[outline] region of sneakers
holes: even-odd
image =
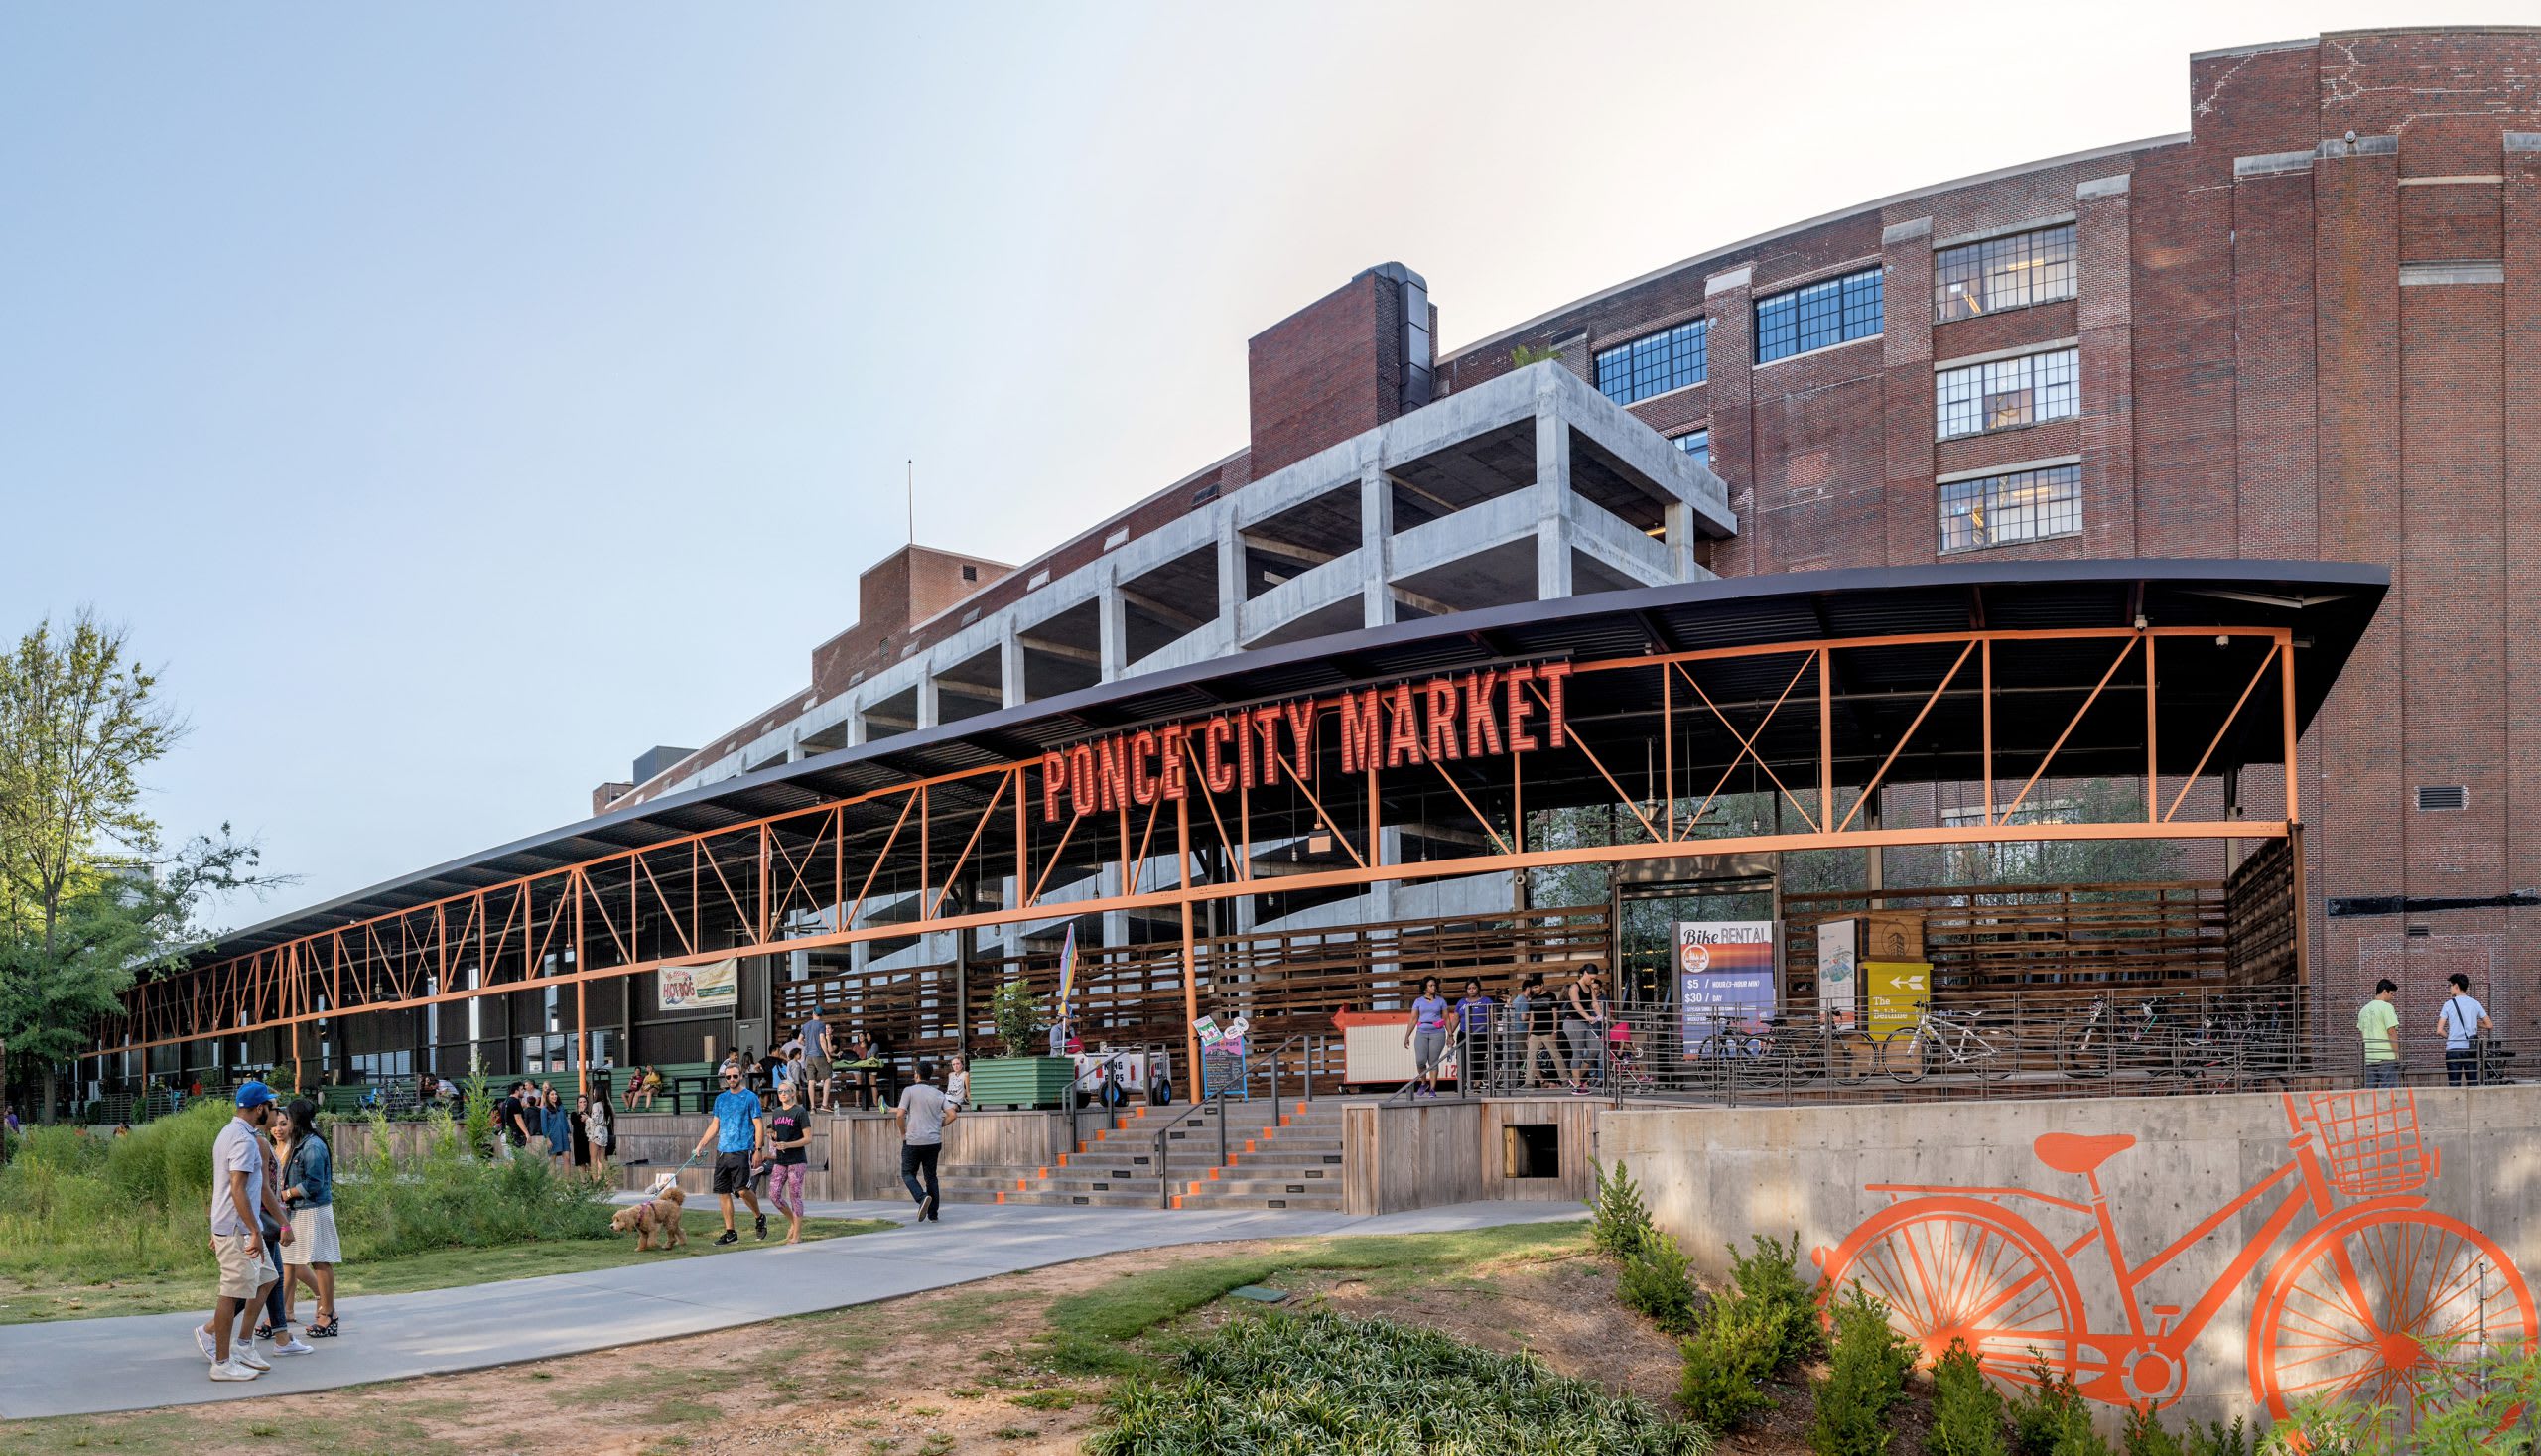
[[[767,1235],[767,1217],[763,1212],[755,1216],[754,1225],[755,1235],[758,1240],[764,1241]]]
[[[233,1343],[232,1354],[232,1363],[259,1373],[271,1370],[271,1364],[254,1352],[251,1346]]]
[[[280,1356],[297,1356],[315,1353],[315,1347],[289,1335],[286,1330],[285,1338],[274,1343],[273,1354]]]
[[[738,1242],[738,1235],[736,1230],[727,1228],[715,1242],[716,1247],[728,1246]]]
[[[262,1371],[241,1364],[234,1360],[227,1363],[214,1362],[209,1369],[209,1380],[216,1382],[249,1382],[258,1378]]]
[[[212,1331],[199,1325],[195,1331],[197,1343],[206,1361],[214,1365],[223,1363],[217,1351],[217,1343]]]
[[[937,1199],[931,1195],[921,1200],[919,1208],[919,1220],[924,1221],[939,1221]]]

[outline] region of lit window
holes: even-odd
[[[2075,296],[2076,289],[2075,236],[2073,225],[2068,224],[1937,251],[1935,255],[1935,320],[1939,323]]]
[[[1709,436],[1707,428],[1672,438],[1671,443],[1696,463],[1708,468],[1710,457]]]
[[[1939,495],[1939,551],[1948,553],[2076,534],[2081,530],[2078,464],[2069,463],[1941,484]]]
[[[1761,300],[1756,305],[1756,362],[1763,363],[1882,332],[1883,272],[1875,268]]]
[[[1704,382],[1707,376],[1707,320],[1697,320],[1613,348],[1598,351],[1594,356],[1598,388],[1612,400],[1625,404]]]
[[[2078,415],[2078,349],[2066,349],[2005,359],[1940,372],[1936,379],[1937,438],[1947,439],[2016,428]]]

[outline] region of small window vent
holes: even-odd
[[[1028,580],[1026,589],[1037,589],[1047,584],[1049,580],[1049,571],[1045,569],[1035,572]]]
[[[2420,812],[2461,811],[2467,809],[2467,788],[2459,785],[2421,785],[2415,789],[2415,806]]]
[[[1218,498],[1221,491],[1221,483],[1213,482],[1199,488],[1191,497],[1191,504],[1195,506],[1206,504]]]
[[[1104,549],[1108,551],[1125,544],[1130,538],[1130,529],[1124,525],[1108,534],[1104,542]]]
[[[961,567],[961,580],[966,583],[974,583],[978,581],[978,567],[966,564]]]
[[[2432,934],[2431,926],[2415,925],[2407,927],[2406,934],[2408,938],[2431,938]]]

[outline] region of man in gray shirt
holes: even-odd
[[[945,1126],[955,1120],[959,1112],[933,1083],[933,1063],[922,1061],[916,1066],[914,1082],[904,1090],[893,1113],[903,1133],[901,1176],[918,1208],[918,1221],[940,1221],[940,1189],[938,1167]]]

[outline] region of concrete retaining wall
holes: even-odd
[[[2450,1362],[2534,1332],[2528,1271],[2541,1269],[2541,1086],[2345,1094],[2337,1106],[2297,1093],[2298,1134],[2286,1095],[1600,1112],[1598,1156],[1627,1164],[1665,1227],[1712,1278],[1726,1272],[1725,1244],[1798,1232],[1803,1251],[1891,1301],[1894,1321],[1936,1350],[1961,1334],[2007,1379],[2042,1352],[2074,1375],[2112,1422],[2126,1400],[2147,1397],[2195,1419],[2280,1412],[2286,1388],[2370,1379],[2377,1360],[2412,1360],[2410,1334],[2453,1336]],[[2334,1186],[2316,1115],[2363,1114],[2355,1147],[2375,1155],[2349,1169],[2380,1188],[2376,1197]],[[2090,1162],[2125,1258],[2137,1270],[2172,1256],[2138,1284],[2143,1334],[2135,1334],[2096,1230]],[[2405,1153],[2401,1129],[2412,1115],[2437,1156],[2431,1177]],[[2456,1376],[2440,1359],[2416,1365],[2419,1386],[2440,1392]],[[2214,1215],[2270,1178],[2277,1180],[2236,1214]]]

